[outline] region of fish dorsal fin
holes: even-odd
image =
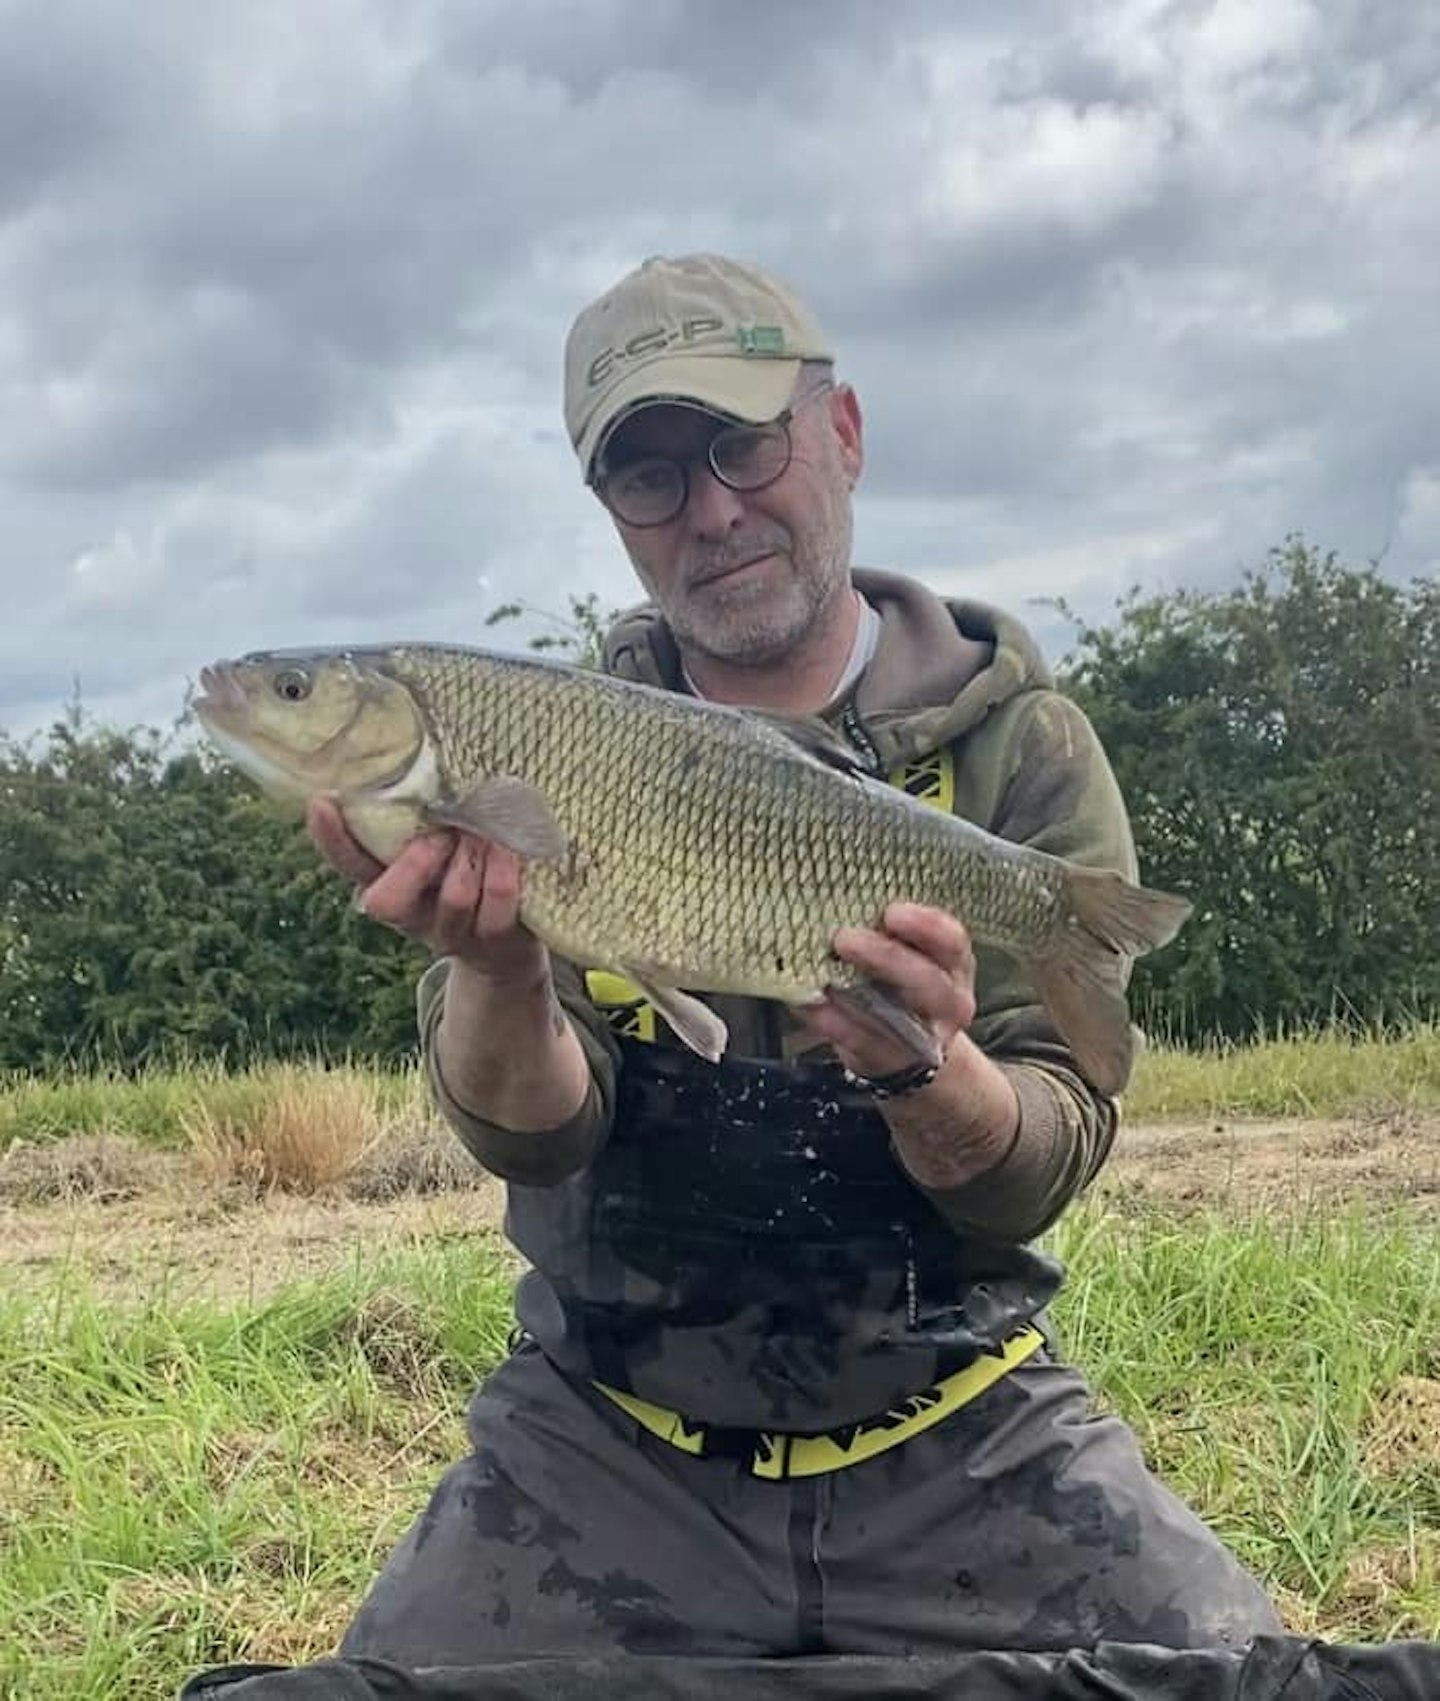
[[[746,710],[754,719],[781,734],[790,742],[828,767],[854,778],[873,779],[874,775],[866,766],[863,759],[828,722],[817,716],[794,717],[768,711]]]

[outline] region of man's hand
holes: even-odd
[[[892,903],[885,912],[882,930],[844,928],[837,931],[832,944],[837,955],[887,991],[930,1029],[941,1057],[947,1055],[957,1035],[966,1031],[975,1015],[975,959],[968,932],[956,918],[938,909],[911,903]],[[890,1029],[842,999],[829,997],[798,1012],[813,1035],[831,1043],[842,1063],[856,1074],[874,1078],[903,1070],[916,1062],[916,1054]]]
[[[359,887],[361,911],[453,960],[435,1040],[434,1064],[456,1103],[474,1115],[512,1131],[549,1130],[570,1121],[583,1105],[590,1086],[589,1064],[556,996],[548,950],[521,922],[521,868],[513,852],[469,834],[445,832],[410,841],[387,868],[354,841],[335,802],[320,798],[311,802],[306,817],[312,839],[325,858]]]
[[[1010,1078],[967,1037],[976,1012],[974,951],[967,931],[956,918],[935,908],[896,902],[886,909],[882,929],[839,929],[833,942],[836,954],[882,986],[928,1026],[945,1061],[933,1083],[909,1095],[877,1101],[902,1162],[916,1183],[936,1190],[961,1187],[1006,1161],[1021,1133],[1019,1100]],[[830,1042],[842,1063],[857,1075],[874,1078],[908,1068],[917,1058],[891,1030],[847,1003],[829,997],[797,1012],[814,1035]]]
[[[425,835],[409,842],[388,868],[369,855],[349,833],[339,808],[331,799],[312,799],[306,814],[311,838],[327,861],[361,888],[359,907],[371,918],[425,943],[437,954],[457,958],[482,975],[497,980],[528,980],[544,970],[545,951],[520,920],[522,885],[519,859],[511,852],[485,839],[449,831]]]

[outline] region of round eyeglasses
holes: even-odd
[[[761,424],[727,426],[714,433],[703,453],[684,459],[661,455],[642,455],[599,473],[593,484],[602,501],[619,520],[636,529],[658,527],[674,519],[685,508],[690,492],[690,468],[704,463],[719,482],[733,491],[754,492],[775,483],[789,467],[793,454],[790,425],[799,409],[834,388],[832,380],[825,380],[799,397],[775,419]]]

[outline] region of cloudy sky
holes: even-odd
[[[857,555],[1029,615],[1058,655],[1065,631],[1035,600],[1060,595],[1094,618],[1128,587],[1222,583],[1292,532],[1405,580],[1440,563],[1440,6],[1429,0],[875,0],[148,0],[0,0],[0,725],[21,734],[48,721],[75,688],[102,719],[168,724],[202,662],[244,647],[398,637],[484,638],[484,613],[512,596],[560,612],[573,591],[628,600],[630,572],[602,514],[582,492],[559,419],[560,345],[576,309],[646,254],[718,247],[785,275],[816,307],[866,408],[869,459],[858,505]]]

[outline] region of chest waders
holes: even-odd
[[[701,1424],[808,1434],[868,1424],[894,1432],[918,1396],[933,1410],[935,1386],[987,1354],[1004,1368],[1040,1343],[1033,1331],[1016,1337],[1059,1288],[1060,1266],[1037,1252],[952,1228],[903,1172],[891,1148],[888,1129],[869,1095],[848,1085],[838,1067],[725,1057],[716,1066],[657,1040],[657,1015],[637,989],[615,976],[591,971],[588,989],[615,1032],[623,1056],[612,1136],[593,1164],[558,1189],[511,1188],[509,1230],[546,1282],[544,1294],[520,1292],[521,1322],[566,1366],[659,1415],[661,1426],[693,1441]],[[912,794],[948,810],[954,798],[952,757],[945,751],[889,777]]]

